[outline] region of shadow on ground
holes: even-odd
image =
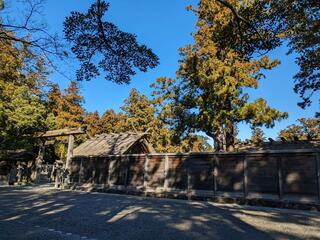
[[[154,239],[238,239],[320,239],[320,219],[317,213],[288,210],[281,210],[265,208],[247,207],[242,207],[235,205],[218,205],[202,202],[191,202],[175,200],[144,198],[132,196],[65,191],[57,191],[51,188],[41,187],[23,188],[0,187],[0,233],[2,233],[2,239],[40,239],[45,236],[47,232],[53,232],[49,239]]]

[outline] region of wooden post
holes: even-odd
[[[71,159],[73,155],[74,141],[74,135],[69,135],[68,141],[68,145],[67,156],[66,167],[69,171],[70,173],[70,167]]]
[[[145,158],[144,170],[143,183],[144,195],[147,196],[147,190],[149,178],[149,174],[148,170],[149,160],[150,160],[147,154],[146,153]]]
[[[112,176],[114,172],[115,159],[109,158],[109,162],[108,173],[108,178],[107,183],[108,181],[108,187],[112,187],[114,185],[112,180]]]
[[[191,192],[192,188],[191,187],[191,177],[189,163],[187,166],[187,184],[188,194],[187,192],[188,196],[188,200],[191,200],[191,194],[192,196]]]
[[[79,175],[78,184],[80,185],[82,183],[83,175],[83,164],[82,166],[83,162],[82,157],[81,159],[79,169]]]
[[[90,183],[94,184],[95,183],[96,169],[93,163],[93,157],[91,156],[89,157],[90,161],[89,159],[90,163],[90,166],[93,168],[89,170],[91,170],[91,179]]]
[[[38,155],[35,161],[36,170],[35,171],[34,179],[36,183],[39,183],[40,179],[40,177],[42,165],[44,159],[45,149],[45,140],[41,140],[41,142],[39,148]]]
[[[169,165],[169,159],[167,154],[165,154],[164,157],[164,189],[167,190],[168,186],[168,181]]]
[[[244,198],[246,199],[248,195],[248,178],[247,174],[248,176],[247,171],[247,159],[245,154],[243,157],[243,190]]]
[[[39,150],[37,158],[39,161],[36,163],[40,165],[42,162],[44,158],[45,148],[45,140],[41,140],[40,147],[39,145]]]
[[[144,172],[144,176],[143,183],[144,188],[145,190],[148,186],[149,177],[148,170],[149,158],[147,154],[145,156]]]
[[[107,174],[106,171],[106,167],[109,161],[109,160],[106,156],[106,158],[104,158],[103,177],[104,175],[103,180],[103,189],[105,189],[108,185],[108,178],[106,174]]]
[[[316,175],[317,187],[318,201],[320,204],[320,153],[316,153]]]
[[[283,189],[282,174],[282,161],[281,157],[278,157],[277,159],[277,163],[278,179],[278,192],[279,200],[282,200],[283,194]]]
[[[127,189],[128,183],[128,179],[130,164],[130,157],[126,157],[125,159],[126,163],[125,176],[125,180],[124,178],[125,183],[123,184],[125,184],[125,188]]]
[[[217,194],[217,185],[218,169],[218,165],[217,156],[215,153],[214,157],[213,170],[213,183],[214,196],[218,195]]]

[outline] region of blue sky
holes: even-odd
[[[185,10],[185,6],[191,4],[195,5],[198,1],[194,0],[163,0],[159,1],[141,0],[109,0],[110,4],[110,8],[106,15],[106,19],[116,24],[121,30],[134,33],[138,36],[139,42],[145,44],[153,49],[160,59],[160,64],[157,68],[145,73],[139,73],[134,76],[130,85],[117,85],[114,83],[108,82],[101,77],[88,82],[81,82],[82,93],[85,99],[85,108],[89,111],[97,111],[101,114],[107,109],[112,108],[118,111],[124,100],[128,95],[130,89],[136,88],[141,92],[148,95],[150,92],[149,85],[157,78],[161,76],[174,77],[178,66],[178,48],[192,42],[191,32],[193,32],[196,19],[192,13]],[[293,91],[293,84],[292,76],[299,70],[294,61],[294,57],[286,55],[287,50],[285,46],[274,51],[270,54],[271,58],[278,58],[282,64],[275,69],[266,73],[266,79],[261,80],[259,89],[250,91],[251,99],[262,97],[268,101],[269,105],[276,108],[281,111],[287,111],[289,114],[289,118],[279,123],[272,129],[263,129],[268,137],[276,137],[278,132],[301,117],[313,117],[315,112],[320,110],[318,103],[316,101],[310,108],[303,110],[296,105],[300,99]],[[47,0],[43,10],[44,14],[43,18],[47,23],[51,32],[55,32],[62,36],[63,22],[64,18],[69,15],[71,11],[85,11],[94,0]],[[65,74],[72,78],[77,66],[76,60],[67,62],[69,64],[60,64],[59,67]],[[58,73],[54,73],[49,76],[51,80],[58,83],[63,88],[69,84],[68,80]],[[251,133],[249,126],[241,124],[239,130],[239,137],[242,139],[250,137]]]

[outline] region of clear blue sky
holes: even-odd
[[[109,0],[110,4],[110,8],[106,16],[107,20],[112,22],[119,26],[122,30],[136,34],[140,43],[143,43],[152,48],[156,54],[160,57],[160,65],[147,73],[138,73],[133,79],[131,85],[118,85],[108,82],[101,77],[88,82],[81,83],[82,93],[85,99],[85,108],[89,111],[93,111],[97,110],[101,114],[107,109],[112,108],[118,111],[124,100],[128,95],[131,88],[136,88],[141,92],[148,95],[150,92],[149,85],[157,78],[161,76],[174,77],[178,66],[178,48],[192,42],[191,32],[193,32],[196,19],[192,13],[185,10],[185,6],[191,4],[195,5],[198,1],[194,0],[163,0],[159,1],[151,0]],[[318,102],[314,102],[313,106],[305,110],[301,109],[296,105],[300,98],[293,92],[293,82],[292,77],[298,70],[293,57],[286,55],[287,49],[283,47],[271,52],[270,57],[281,59],[281,65],[271,71],[266,73],[267,78],[261,81],[259,89],[250,92],[253,99],[260,97],[264,98],[268,101],[269,105],[276,108],[281,111],[287,111],[289,114],[289,118],[279,123],[272,129],[263,129],[268,137],[276,137],[278,132],[301,117],[313,117],[315,112],[320,110]],[[49,26],[51,31],[57,33],[62,36],[63,22],[64,18],[70,14],[70,11],[85,11],[94,0],[47,0],[44,7],[44,11],[45,15],[43,17]],[[65,72],[70,77],[74,76],[77,64],[75,59],[68,64],[60,64],[61,70]],[[70,83],[64,77],[54,72],[50,77],[53,81],[59,83],[62,88],[67,86]],[[242,139],[251,137],[250,128],[245,125],[240,125],[239,137]]]

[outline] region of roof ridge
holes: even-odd
[[[75,156],[89,156],[117,154],[122,154],[127,151],[138,141],[144,137],[147,133],[128,132],[114,133],[104,133],[97,135],[81,144],[76,148],[74,150]]]

